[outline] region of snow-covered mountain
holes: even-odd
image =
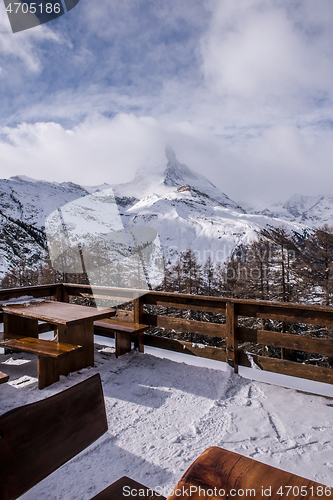
[[[190,247],[194,250],[199,260],[204,263],[209,254],[214,261],[226,261],[238,245],[247,242],[256,237],[256,232],[267,225],[278,226],[284,224],[291,229],[301,231],[302,227],[296,223],[283,220],[278,217],[271,217],[264,214],[247,214],[242,207],[230,199],[206,178],[195,172],[185,165],[179,163],[172,149],[168,146],[158,162],[151,165],[144,166],[138,170],[133,181],[113,187],[123,221],[124,226],[143,225],[148,225],[157,231],[167,261],[173,262],[181,252],[186,250]]]
[[[0,180],[0,280],[10,268],[15,269],[34,266],[46,253],[47,249],[44,227],[46,217],[58,207],[69,201],[89,194],[81,187],[71,183],[64,183],[60,184],[34,180],[25,176],[18,176]]]
[[[297,194],[295,194],[285,202],[276,203],[267,205],[259,205],[246,207],[248,213],[268,215],[270,217],[276,217],[284,219],[287,221],[294,222],[306,227],[316,228],[325,224],[332,226],[333,224],[333,195],[328,195],[308,196]]]
[[[131,182],[124,184],[113,186],[116,195],[120,198],[125,198],[140,200],[152,195],[159,196],[163,196],[182,187],[191,186],[191,193],[204,197],[209,198],[219,205],[244,212],[238,204],[231,200],[204,176],[195,172],[185,165],[180,163],[171,147],[167,146],[165,150],[161,154],[159,159],[154,159],[152,163],[144,165],[138,169],[134,178]]]
[[[178,161],[172,149],[168,146],[159,159],[139,168],[133,180],[124,184],[89,187],[68,183],[61,184],[35,180],[22,176],[13,177],[7,180],[0,180],[0,279],[4,275],[12,263],[15,267],[19,261],[29,266],[37,262],[45,254],[47,246],[44,229],[46,217],[72,201],[109,189],[113,192],[124,228],[148,226],[157,232],[162,249],[167,261],[174,262],[179,253],[191,247],[201,262],[205,261],[209,254],[214,261],[226,261],[238,245],[246,243],[255,237],[257,231],[267,225],[274,226],[284,225],[291,230],[301,232],[304,228],[333,222],[333,197],[304,197],[296,195],[286,202],[266,207],[252,207],[246,211],[204,177]],[[89,212],[82,214],[82,225],[88,225]],[[110,220],[106,211],[104,221]],[[100,213],[98,218],[103,219]]]

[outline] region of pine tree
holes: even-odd
[[[207,259],[202,268],[202,278],[204,289],[204,294],[209,296],[213,294],[214,286],[214,268],[213,261],[210,255],[209,255]]]
[[[297,298],[297,286],[292,284],[296,277],[293,272],[295,259],[298,252],[298,249],[291,234],[283,226],[281,227],[263,229],[260,234],[270,241],[271,251],[270,250],[271,261],[270,265],[271,271],[271,299],[276,300],[280,300],[283,302],[288,302]]]
[[[191,293],[199,294],[201,286],[201,265],[199,264],[194,252],[191,248],[190,248],[181,254],[181,262],[183,275],[184,291],[186,293],[193,294]]]
[[[302,246],[301,261],[298,271],[302,278],[304,286],[304,291],[308,299],[320,297],[324,305],[331,305],[332,301],[333,287],[333,228],[325,225],[316,230],[305,239]]]

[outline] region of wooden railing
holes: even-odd
[[[227,362],[238,372],[238,366],[251,366],[249,354],[245,352],[244,343],[259,344],[276,348],[287,349],[317,354],[331,359],[333,355],[333,338],[320,338],[303,335],[286,333],[244,326],[244,320],[252,319],[271,320],[279,321],[283,324],[295,323],[328,327],[333,327],[333,308],[306,304],[296,304],[246,300],[151,291],[141,295],[135,290],[94,287],[94,296],[105,300],[118,298],[122,302],[133,302],[133,310],[117,309],[117,315],[119,319],[143,323],[155,328],[202,335],[226,340],[225,345],[220,347],[149,334],[145,334],[144,341],[146,345],[216,360]],[[333,368],[324,367],[250,353],[254,362],[263,370],[284,374],[327,383],[333,383]],[[90,286],[65,283],[61,284],[0,290],[0,301],[26,294],[38,297],[52,297],[56,300],[70,301],[72,297],[88,299],[93,297]],[[170,310],[186,311],[188,315],[201,313],[201,318],[192,319],[170,315]],[[212,313],[219,316],[218,321],[209,321],[209,314],[202,313]]]

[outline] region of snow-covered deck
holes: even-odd
[[[10,375],[10,382],[0,387],[0,408],[3,413],[14,407],[46,397],[74,384],[99,371],[102,379],[109,428],[108,432],[91,446],[23,496],[27,500],[39,498],[70,500],[86,500],[120,477],[126,475],[166,495],[197,456],[209,446],[217,445],[333,487],[333,399],[312,395],[243,378],[224,365],[225,371],[190,365],[152,355],[133,352],[116,359],[113,348],[95,344],[95,367],[71,374],[43,391],[38,391],[36,375],[36,357],[20,353],[0,357],[0,368]]]

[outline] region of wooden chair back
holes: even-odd
[[[185,473],[167,500],[222,500],[234,498],[244,498],[280,500],[286,498],[290,500],[300,500],[300,498],[313,499],[331,497],[331,488],[279,469],[270,466],[233,452],[216,447],[210,447],[197,458]]]
[[[108,430],[103,392],[99,373],[95,375],[59,393],[40,401],[13,409],[0,417],[0,500],[11,500],[16,499],[91,444]]]

